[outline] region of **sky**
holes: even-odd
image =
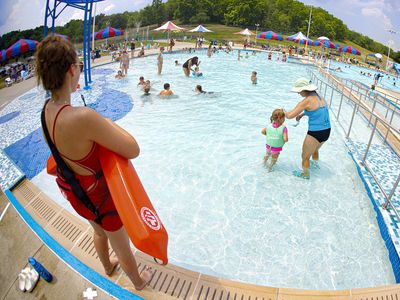
[[[390,43],[392,48],[399,52],[400,48],[400,0],[301,0],[304,4],[320,7],[342,20],[350,29],[366,35],[379,42],[386,45]],[[46,0],[0,0],[0,35],[13,30],[21,30],[28,29],[43,25]],[[97,4],[97,13],[111,14],[126,11],[132,11],[140,9],[151,3],[153,0],[106,0]],[[83,18],[83,13],[77,9],[67,8],[56,21],[56,25],[63,25],[71,19]],[[392,34],[387,30],[393,30],[398,33]]]

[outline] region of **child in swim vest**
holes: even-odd
[[[195,69],[192,74],[194,77],[199,77],[203,76],[203,75],[198,66],[196,66]]]
[[[268,171],[271,172],[273,167],[276,163],[283,146],[288,140],[288,132],[286,127],[284,124],[285,118],[285,114],[283,109],[275,109],[272,114],[270,120],[271,120],[271,124],[265,128],[262,129],[261,133],[266,136],[266,154],[264,158],[264,162],[266,165],[270,156],[272,160],[268,166]]]

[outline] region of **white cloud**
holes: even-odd
[[[361,9],[362,15],[366,16],[379,17],[383,15],[383,13],[379,8],[375,7],[365,7]]]
[[[112,4],[108,5],[108,6],[104,8],[104,12],[107,12],[111,10],[115,7],[115,4]]]

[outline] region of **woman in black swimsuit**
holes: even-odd
[[[182,67],[183,67],[183,69],[185,76],[189,77],[190,75],[190,71],[192,66],[194,65],[199,66],[200,62],[197,56],[195,56],[185,62]]]

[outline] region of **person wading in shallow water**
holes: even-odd
[[[308,80],[309,79],[301,78],[296,81],[292,91],[300,94],[303,98],[291,112],[285,112],[286,118],[291,119],[295,118],[298,122],[304,115],[308,117],[308,131],[303,143],[302,152],[302,171],[293,171],[293,175],[305,179],[310,179],[310,158],[312,157],[311,165],[315,168],[319,168],[318,162],[319,158],[319,150],[324,143],[329,139],[331,128],[328,106],[325,99],[321,98],[316,91],[317,87]]]

